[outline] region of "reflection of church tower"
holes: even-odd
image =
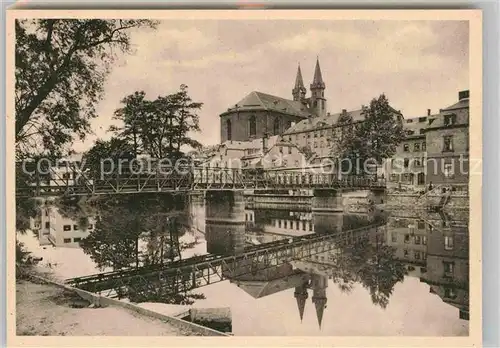
[[[303,101],[305,98],[306,93],[306,89],[304,86],[301,70],[299,64],[296,77],[295,85],[292,91],[293,99],[295,101]]]
[[[326,307],[327,300],[326,293],[326,289],[328,285],[328,279],[326,276],[318,275],[312,275],[312,287],[313,291],[312,302],[314,303],[316,311],[318,323],[320,328],[321,328],[324,310]]]
[[[315,71],[312,84],[310,85],[311,95],[311,108],[314,109],[317,116],[326,116],[326,100],[324,96],[324,91],[326,86],[323,80],[319,63],[319,58],[316,63]]]
[[[308,297],[307,286],[307,282],[304,282],[302,285],[295,288],[294,296],[297,302],[297,304],[299,311],[301,322],[303,318],[306,301]]]

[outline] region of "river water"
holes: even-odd
[[[262,272],[238,279],[229,279],[168,298],[144,295],[140,305],[170,314],[177,305],[204,308],[230,307],[232,319],[232,334],[240,336],[265,335],[288,336],[326,335],[379,336],[468,336],[469,295],[468,290],[469,275],[468,212],[432,213],[400,210],[388,212],[387,225],[376,229],[363,241],[277,267],[270,272]],[[359,227],[373,222],[374,214],[315,213],[306,208],[299,211],[291,211],[278,206],[274,209],[244,209],[243,228],[234,226],[234,222],[207,219],[204,199],[194,199],[186,206],[184,197],[146,196],[133,195],[125,198],[104,200],[95,204],[73,205],[69,204],[45,205],[32,223],[38,245],[29,247],[45,257],[43,263],[62,278],[76,277],[109,270],[154,264],[227,250],[228,242],[227,232],[241,229],[238,241],[248,246],[263,244],[286,238]]]

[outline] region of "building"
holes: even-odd
[[[454,104],[444,109],[441,109],[438,116],[430,120],[425,132],[427,148],[426,175],[426,180],[427,184],[450,186],[454,189],[466,189],[468,185],[469,157],[469,90],[458,92],[458,101]]]
[[[395,155],[386,161],[385,166],[385,171],[389,186],[401,188],[403,185],[406,189],[415,190],[421,190],[425,189],[426,179],[426,169],[425,165],[427,148],[425,131],[429,122],[435,119],[439,115],[431,115],[431,110],[428,108],[427,116],[423,116],[404,120],[404,128],[407,134],[406,139],[397,148]]]
[[[49,243],[57,247],[79,247],[79,242],[88,236],[95,227],[96,220],[95,217],[88,217],[84,223],[75,220],[64,216],[60,213],[56,207],[52,206],[44,206],[40,208],[39,216],[35,218],[39,227],[38,231],[40,239],[40,243],[44,245]]]
[[[306,157],[309,167],[324,167],[323,159],[335,157],[336,149],[335,145],[344,135],[347,129],[351,130],[357,127],[364,121],[363,106],[356,110],[349,111],[345,109],[338,113],[331,114],[327,110],[327,102],[325,95],[326,84],[323,79],[319,61],[317,59],[312,83],[310,85],[310,96],[306,97],[306,91],[299,64],[292,93],[292,99],[287,99],[254,91],[228,110],[220,115],[221,129],[221,143],[228,140],[239,141],[247,141],[257,138],[262,138],[268,135],[280,136],[280,143],[285,144],[292,144]],[[296,158],[282,167],[289,169],[295,168]],[[402,120],[402,116],[400,112],[393,109],[395,117]]]

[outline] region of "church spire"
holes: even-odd
[[[298,101],[300,101],[305,98],[306,90],[304,86],[302,75],[300,67],[299,63],[296,76],[295,85],[292,91],[293,99],[293,100]]]
[[[305,282],[304,284],[300,286],[295,288],[294,296],[296,299],[297,304],[301,321],[301,323],[303,318],[305,307],[306,301],[308,297],[307,287]]]
[[[323,80],[320,66],[319,62],[319,58],[318,56],[316,63],[313,81],[310,86],[311,93],[310,104],[310,108],[314,110],[316,116],[326,116],[326,101],[324,93],[326,86]]]
[[[321,327],[324,311],[327,302],[326,289],[328,285],[328,279],[326,276],[318,275],[314,275],[312,282],[313,293],[312,300],[315,306],[318,323],[321,330]]]
[[[325,89],[325,84],[323,80],[321,70],[319,61],[319,57],[317,57],[317,58],[314,75],[312,84],[311,85],[311,89],[319,88],[324,89]]]

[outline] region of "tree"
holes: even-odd
[[[123,107],[115,111],[115,119],[121,121],[122,126],[113,126],[109,129],[115,132],[116,136],[123,140],[132,141],[136,149],[149,155],[154,158],[162,158],[166,157],[175,158],[182,156],[181,147],[188,146],[196,149],[201,148],[201,144],[190,137],[190,132],[200,132],[198,110],[202,108],[202,103],[192,101],[188,94],[188,89],[187,85],[181,85],[179,91],[173,94],[161,96],[154,100],[146,100],[143,92],[137,92],[122,99]]]
[[[33,152],[37,145],[42,145],[45,152],[54,153],[61,152],[64,145],[70,142],[75,134],[83,139],[90,130],[89,120],[96,117],[95,105],[102,97],[105,79],[119,52],[124,53],[130,52],[130,29],[145,27],[154,28],[157,23],[149,20],[51,19],[35,19],[33,20],[16,20],[15,25],[16,42],[15,71],[16,80],[15,89],[15,109],[16,113],[15,136],[18,151]]]
[[[140,120],[147,116],[147,102],[145,99],[145,91],[138,91],[122,99],[121,102],[124,106],[116,110],[115,111],[113,119],[122,121],[122,126],[111,126],[109,130],[116,133],[117,137],[128,142],[128,143],[133,144],[134,154],[136,158],[139,150],[139,132]]]
[[[88,168],[93,176],[94,177],[99,177],[101,169],[101,163],[107,164],[110,160],[116,165],[120,159],[130,160],[134,158],[134,150],[133,145],[129,144],[126,140],[116,138],[112,138],[107,141],[101,140],[97,140],[91,149],[85,153],[82,160],[84,164],[84,168]],[[101,162],[105,160],[107,162]]]
[[[339,141],[337,153],[344,163],[350,164],[350,168],[354,170],[357,174],[365,174],[365,164],[380,165],[384,159],[391,157],[395,154],[397,147],[405,138],[405,134],[401,120],[401,115],[390,106],[388,100],[384,94],[371,100],[369,107],[363,107],[362,113],[365,118],[365,120],[349,127],[349,117],[339,118],[339,124],[348,125],[343,127],[344,131]]]

